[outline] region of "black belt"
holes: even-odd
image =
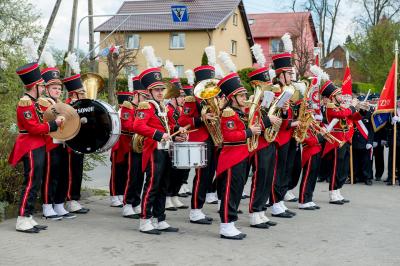
[[[121,131],[121,134],[130,136],[134,136],[134,133],[127,131]]]
[[[340,132],[344,133],[349,131],[349,129],[333,129],[332,132]]]
[[[22,134],[28,134],[30,133],[26,130],[19,130],[19,133]]]
[[[223,146],[238,146],[247,144],[247,142],[223,142]]]

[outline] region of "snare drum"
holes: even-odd
[[[171,153],[172,166],[175,168],[180,169],[201,168],[206,167],[207,163],[207,147],[206,143],[202,142],[175,142],[171,144],[170,155]]]
[[[79,133],[72,139],[65,142],[74,151],[87,154],[97,152],[104,152],[112,148],[118,139],[121,131],[121,124],[118,113],[109,104],[99,100],[82,99],[73,103],[72,105],[77,111],[81,119],[81,127]]]

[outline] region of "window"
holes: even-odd
[[[238,25],[238,14],[234,13],[233,16],[233,25],[236,26]]]
[[[271,53],[274,54],[282,53],[284,50],[284,46],[282,41],[280,40],[282,39],[271,39]]]
[[[185,33],[171,33],[170,38],[170,49],[184,49],[185,47]]]
[[[140,35],[138,34],[128,34],[126,40],[126,45],[127,49],[139,49],[140,45]]]
[[[343,68],[343,62],[339,60],[334,60],[333,65],[334,68]]]
[[[131,65],[126,67],[125,68],[125,74],[127,77],[131,74],[135,76],[138,76],[140,73],[137,65]]]
[[[185,76],[184,71],[184,65],[175,65],[176,71],[177,69],[178,77],[179,77],[181,78]]]
[[[237,55],[237,41],[232,40],[231,43],[231,55]]]
[[[249,19],[248,21],[249,25],[253,25],[255,23],[255,19]]]

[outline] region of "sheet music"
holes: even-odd
[[[284,91],[281,96],[281,97],[277,103],[277,107],[280,108],[282,108],[285,103],[286,102],[292,97],[293,93],[288,91]]]
[[[263,100],[261,104],[262,107],[269,108],[271,104],[274,97],[274,93],[270,91],[265,91],[264,93]]]

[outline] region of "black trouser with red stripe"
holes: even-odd
[[[116,162],[117,154],[118,151],[113,151],[111,154],[111,173],[110,180],[109,184],[110,196],[124,195],[125,188],[126,186],[126,182],[128,178],[128,169],[130,165],[129,158],[129,154],[125,154],[124,159],[122,162]]]
[[[137,153],[132,151],[127,154],[128,158],[128,179],[126,183],[124,194],[124,204],[130,204],[134,207],[138,206],[141,201],[141,195],[144,179],[144,174],[142,171],[142,153]]]
[[[309,160],[306,163],[303,168],[303,172],[302,177],[300,184],[299,191],[299,202],[300,204],[304,204],[310,202],[312,202],[313,194],[316,185],[319,169],[321,156],[321,152],[311,156]]]
[[[288,177],[286,174],[287,160],[288,150],[289,152],[290,141],[282,146],[275,148],[277,149],[276,154],[277,169],[275,178],[273,178],[272,185],[272,189],[271,193],[270,202],[272,204],[277,203],[283,200],[286,192],[287,191]]]
[[[189,175],[190,169],[178,169],[171,167],[170,172],[170,181],[168,185],[167,196],[173,197],[174,196],[178,196],[179,191],[185,179],[186,180],[187,180]]]
[[[68,182],[68,170],[66,161],[68,160],[67,155],[66,149],[62,145],[58,145],[57,147],[46,153],[46,168],[44,178],[42,184],[42,198],[43,204],[63,203],[65,200],[65,194],[67,190]]]
[[[34,210],[34,206],[38,191],[39,191],[44,174],[45,168],[45,146],[38,148],[33,150],[24,155],[22,159],[24,170],[24,179],[22,185],[21,195],[19,209],[19,216],[24,216],[28,217],[33,214]]]
[[[217,192],[218,195],[217,188],[217,179],[216,177],[215,179],[213,175],[213,179],[211,186],[208,188],[206,193],[213,193]],[[220,148],[214,147],[213,150],[213,160],[216,162],[218,162],[218,160],[220,153],[222,149]],[[214,169],[218,168],[217,167],[216,163],[214,166]]]
[[[272,183],[273,178],[276,173],[276,163],[275,159],[276,153],[276,146],[272,144],[256,152],[252,159],[252,165],[253,173],[251,189],[250,198],[249,209],[249,213],[258,212],[264,211],[262,210],[267,201],[270,196]]]
[[[349,148],[350,146],[348,142],[339,148],[336,148],[329,152],[330,153],[325,156],[329,156],[331,153],[333,158],[331,167],[329,169],[329,173],[330,178],[329,183],[329,191],[340,189],[342,188],[348,176],[349,172],[349,166],[350,150]]]
[[[301,174],[302,169],[301,164],[301,150],[300,146],[294,138],[292,138],[290,142],[289,153],[288,151],[286,174],[289,182],[286,191],[294,189],[297,185],[299,181]]]
[[[143,189],[141,206],[142,210],[141,217],[143,219],[148,219],[152,217],[157,218],[159,222],[164,221],[166,217],[165,212],[165,204],[169,179],[169,171],[171,167],[171,161],[168,152],[163,150],[158,150],[156,149],[151,156],[150,160],[146,169],[146,177]]]
[[[216,161],[208,158],[213,158],[214,150],[214,145],[211,139],[206,141],[207,147],[207,166],[203,168],[196,169],[196,173],[193,182],[192,194],[191,203],[191,209],[202,209],[204,204],[207,191],[212,186],[212,182],[215,174],[216,166]]]
[[[238,218],[237,213],[243,191],[247,179],[248,169],[248,157],[242,161],[226,171],[221,174],[218,178],[218,191],[221,192],[221,196],[220,215],[221,223],[228,223],[236,221]]]
[[[83,175],[83,170],[84,154],[75,153],[74,151],[69,151],[68,154],[68,182],[67,199],[68,201],[75,200],[80,200],[81,194],[80,195]]]

